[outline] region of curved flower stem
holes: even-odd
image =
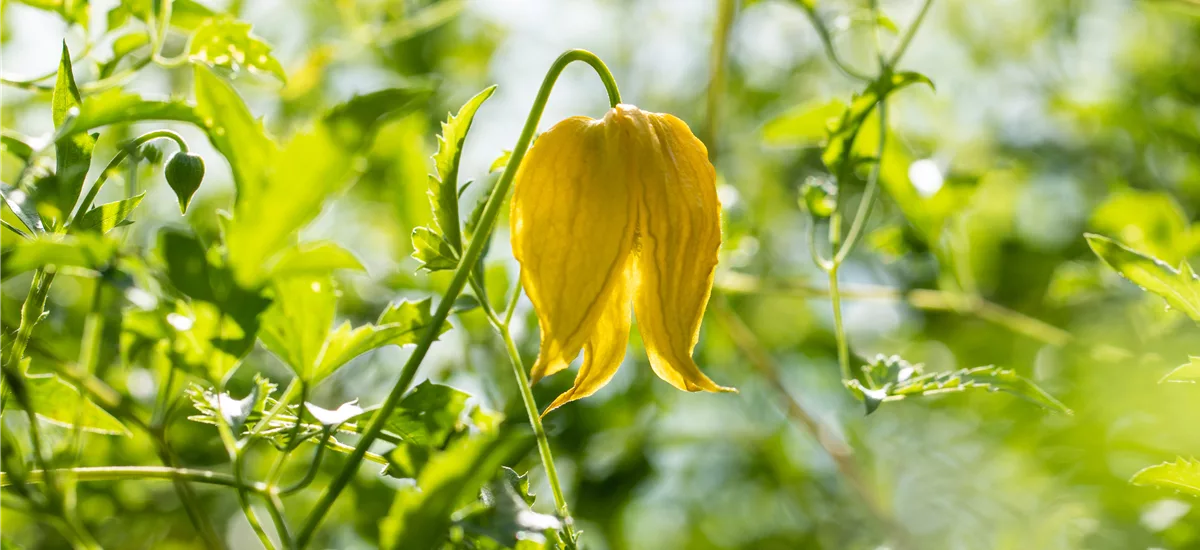
[[[583,61],[595,69],[605,86],[612,106],[621,103],[620,94],[610,71],[596,55],[584,50],[571,50],[561,55],[552,65],[544,79],[507,165],[488,198],[475,236],[461,258],[450,283],[435,312],[432,321],[401,371],[400,377],[347,459],[345,465],[327,487],[306,519],[296,539],[297,548],[304,548],[309,544],[317,528],[337,497],[353,477],[372,443],[378,438],[386,422],[411,384],[419,367],[441,330],[456,300],[463,290],[491,235],[518,168],[532,142],[553,86],[564,69],[572,62]]]
[[[887,62],[888,66],[896,66],[900,59],[906,51],[911,42],[914,37],[917,30],[922,24],[929,9],[932,4],[932,0],[924,0],[924,1],[915,19],[906,30],[905,34],[901,38]]]
[[[154,139],[164,138],[173,140],[185,154],[188,150],[186,142],[176,132],[164,129],[149,132],[136,138],[121,148],[100,174],[78,207],[69,225],[73,226],[78,223],[90,208],[100,190],[106,182],[110,173],[134,151],[143,144]]]
[[[832,36],[827,26],[816,11],[815,2],[797,2],[802,8],[804,12],[817,32],[829,59],[842,73],[851,78],[866,82],[873,80],[871,77],[847,65],[837,53],[832,41]]]

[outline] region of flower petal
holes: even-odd
[[[615,288],[627,272],[636,230],[636,204],[620,159],[629,154],[626,140],[618,139],[618,128],[586,117],[572,117],[557,124],[538,138],[516,175],[511,215],[513,254],[523,267],[522,283],[538,314],[542,335],[541,348],[531,376],[534,382],[567,367],[590,337]]]
[[[616,373],[624,358],[629,338],[631,319],[631,290],[630,271],[621,276],[621,280],[607,304],[595,327],[593,334],[584,345],[584,361],[572,388],[560,395],[543,411],[542,416],[569,402],[590,396],[607,384]]]
[[[679,118],[665,114],[645,113],[656,143],[639,157],[639,249],[636,261],[635,313],[652,368],[659,377],[684,391],[737,391],[716,384],[699,370],[691,356],[698,338],[700,325],[711,291],[720,244],[720,206],[716,194],[715,171],[708,159],[705,147]]]

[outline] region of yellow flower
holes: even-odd
[[[545,412],[595,393],[611,379],[625,356],[632,313],[636,315],[651,367],[658,376],[683,391],[737,391],[716,384],[700,371],[691,356],[711,290],[720,244],[720,207],[715,190],[715,173],[704,146],[683,121],[669,114],[649,113],[624,103],[610,110],[601,121],[582,116],[565,119],[540,136],[516,174],[511,214],[513,252],[522,267],[522,281],[538,315],[542,333],[541,350],[532,371],[533,382],[562,370],[583,350],[585,357],[573,387],[555,400]]]

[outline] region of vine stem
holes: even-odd
[[[476,264],[488,242],[516,173],[533,139],[553,86],[564,69],[572,62],[581,61],[591,66],[598,74],[605,86],[611,106],[616,106],[621,101],[618,89],[610,71],[596,55],[585,50],[570,50],[561,55],[551,66],[544,79],[507,165],[487,201],[475,236],[460,260],[450,283],[435,312],[431,323],[402,369],[399,379],[347,459],[343,467],[323,493],[306,519],[296,538],[298,548],[304,548],[310,543],[315,531],[340,493],[353,477],[372,443],[376,440],[414,378],[418,369],[441,330],[456,300],[463,290]]]
[[[509,324],[511,316],[506,315],[505,321],[501,321],[485,300],[480,300],[486,317],[501,337],[518,385],[523,404],[538,445],[539,453],[555,502],[557,511],[564,521],[564,531],[572,545],[576,537],[568,506],[554,462],[548,438],[544,428],[538,408],[524,364],[510,331]],[[521,286],[519,279],[510,298],[510,305],[520,298]],[[476,294],[482,296],[480,283],[472,281]]]
[[[178,145],[181,152],[187,153],[188,149],[187,144],[179,134],[170,130],[156,130],[141,135],[122,147],[106,166],[79,205],[69,225],[73,226],[78,223],[91,207],[100,190],[107,181],[109,173],[117,168],[132,152],[145,143],[155,139],[163,138],[170,139]]]
[[[106,466],[102,467],[82,467],[54,469],[49,471],[39,470],[29,471],[24,481],[28,483],[36,483],[44,481],[48,474],[68,474],[74,476],[76,480],[83,482],[137,480],[155,479],[184,481],[238,488],[242,488],[248,491],[262,494],[268,491],[266,484],[258,482],[240,483],[231,475],[214,471],[183,468],[148,466]],[[0,487],[9,486],[12,482],[7,473],[0,472]]]

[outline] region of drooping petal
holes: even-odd
[[[711,292],[720,243],[720,206],[716,194],[715,171],[707,156],[706,148],[681,120],[668,114],[644,113],[654,145],[643,149],[639,159],[639,248],[636,258],[635,313],[652,368],[657,375],[683,391],[737,391],[716,384],[699,370],[691,355],[697,341],[702,318]]]
[[[564,369],[576,357],[591,334],[627,268],[635,237],[637,207],[620,159],[628,153],[622,140],[614,138],[615,127],[584,117],[574,117],[562,121],[540,136],[516,175],[511,214],[513,254],[523,267],[522,283],[538,314],[542,335],[541,349],[531,375],[533,381]]]
[[[591,336],[584,345],[584,361],[571,389],[558,396],[543,412],[543,416],[553,410],[569,402],[590,396],[607,384],[616,373],[624,358],[629,338],[631,319],[631,272],[627,271],[620,276],[620,281],[598,321]]]

